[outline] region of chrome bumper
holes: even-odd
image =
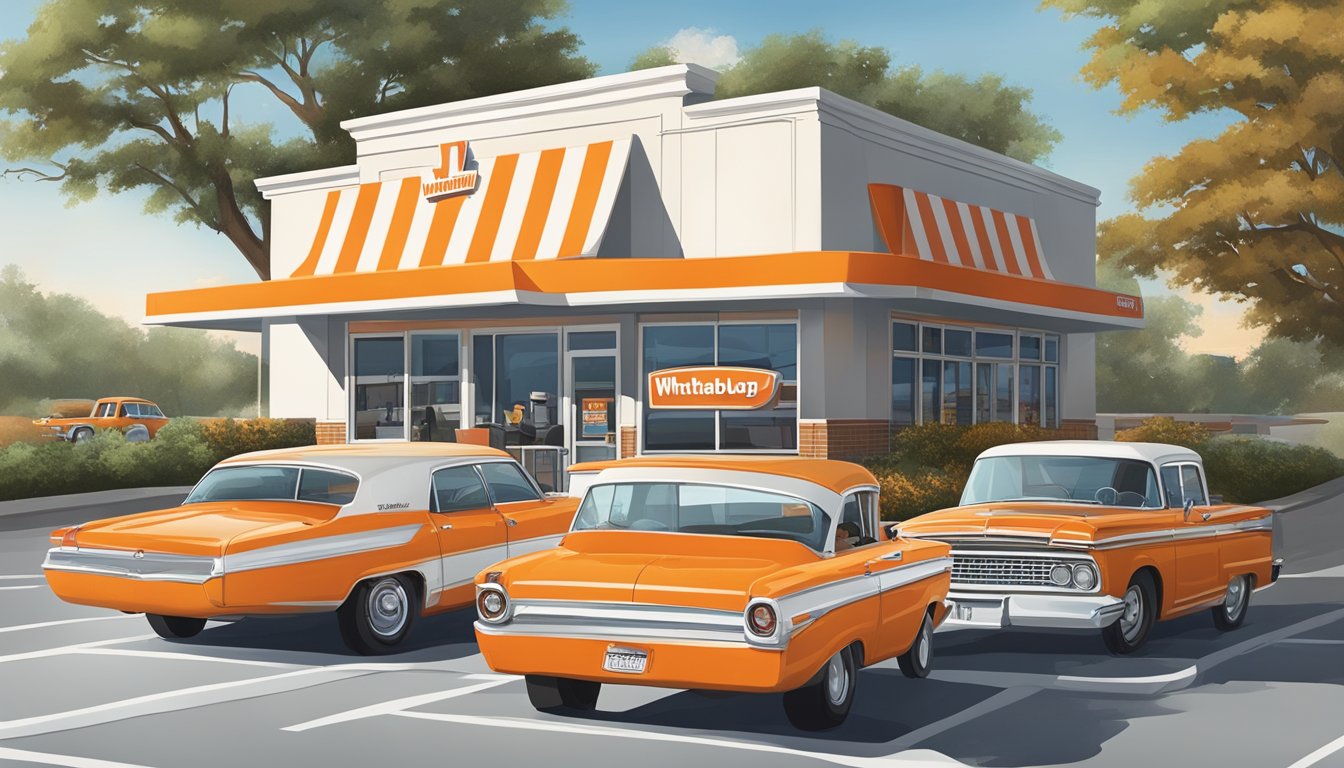
[[[1124,606],[1123,600],[1107,595],[1034,594],[1022,593],[1001,594],[976,592],[949,592],[947,599],[950,609],[942,629],[980,628],[985,629],[1012,628],[1097,629],[1107,626],[1120,617]]]
[[[46,571],[57,571],[115,577],[143,581],[156,581],[201,584],[223,575],[223,560],[219,558],[136,551],[62,547],[49,549],[42,567]]]

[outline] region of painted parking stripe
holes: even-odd
[[[39,584],[35,585],[0,586],[0,591],[24,590],[45,588],[46,584]]]
[[[476,726],[540,731],[547,732],[676,743],[686,745],[697,745],[808,758],[853,768],[945,768],[967,765],[941,754],[926,750],[875,757],[854,756],[797,749],[770,744],[703,737],[680,733],[635,730],[589,724],[507,718],[406,711],[389,713],[395,716],[432,721]]]
[[[33,651],[0,656],[0,663],[19,661],[70,654],[81,650],[157,638],[156,634],[139,635],[75,644]]]
[[[463,677],[468,680],[486,678],[486,682],[459,688],[397,699],[348,711],[282,728],[281,730],[289,732],[301,732],[317,728],[379,716],[395,714],[399,711],[474,693],[521,679],[515,676],[481,675],[474,674]]]
[[[1288,768],[1308,768],[1318,763],[1328,757],[1344,749],[1344,736],[1342,736],[1325,745],[1292,764]]]
[[[196,662],[219,663],[282,669],[292,669],[311,668],[312,665],[214,656],[175,652],[104,648],[81,648],[70,651],[71,654],[113,656],[175,660]]]
[[[0,575],[0,580],[38,580],[46,578],[42,574],[28,575]]]
[[[0,760],[8,760],[46,765],[63,766],[70,768],[148,768],[142,765],[104,760],[79,756],[63,755],[0,747]]]
[[[1002,691],[970,707],[938,721],[933,722],[907,733],[888,744],[894,753],[903,751],[931,738],[990,713],[1019,702],[1038,692],[1038,688],[1015,688]]]
[[[0,627],[0,633],[5,633],[81,623],[118,620],[140,619],[140,615],[114,615],[50,621],[23,625]]]
[[[1281,644],[1323,645],[1331,646],[1336,645],[1344,645],[1344,640],[1332,639],[1294,638],[1288,638],[1278,641]]]
[[[1311,572],[1301,573],[1282,573],[1279,578],[1344,578],[1344,565],[1333,567]]]

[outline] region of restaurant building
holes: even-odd
[[[769,452],[838,457],[885,451],[893,428],[928,422],[1028,422],[1074,437],[1095,436],[1095,333],[1142,326],[1142,301],[1095,288],[1095,188],[914,125],[817,87],[714,101],[714,72],[694,65],[676,65],[352,120],[341,124],[357,142],[357,164],[257,180],[271,207],[272,281],[150,294],[147,323],[261,332],[268,374],[270,416],[315,418],[320,442],[465,439],[478,424],[511,443],[563,445],[577,461],[659,452]]]

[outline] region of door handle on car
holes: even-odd
[[[451,530],[454,526],[450,523],[445,523],[438,526],[442,530]]]

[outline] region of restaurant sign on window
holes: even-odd
[[[612,404],[612,398],[582,398],[582,418],[581,435],[583,439],[604,438],[609,434],[609,410]]]
[[[648,374],[648,406],[653,409],[724,410],[752,410],[773,408],[779,399],[780,376],[777,371],[765,369],[723,366],[665,368]]]

